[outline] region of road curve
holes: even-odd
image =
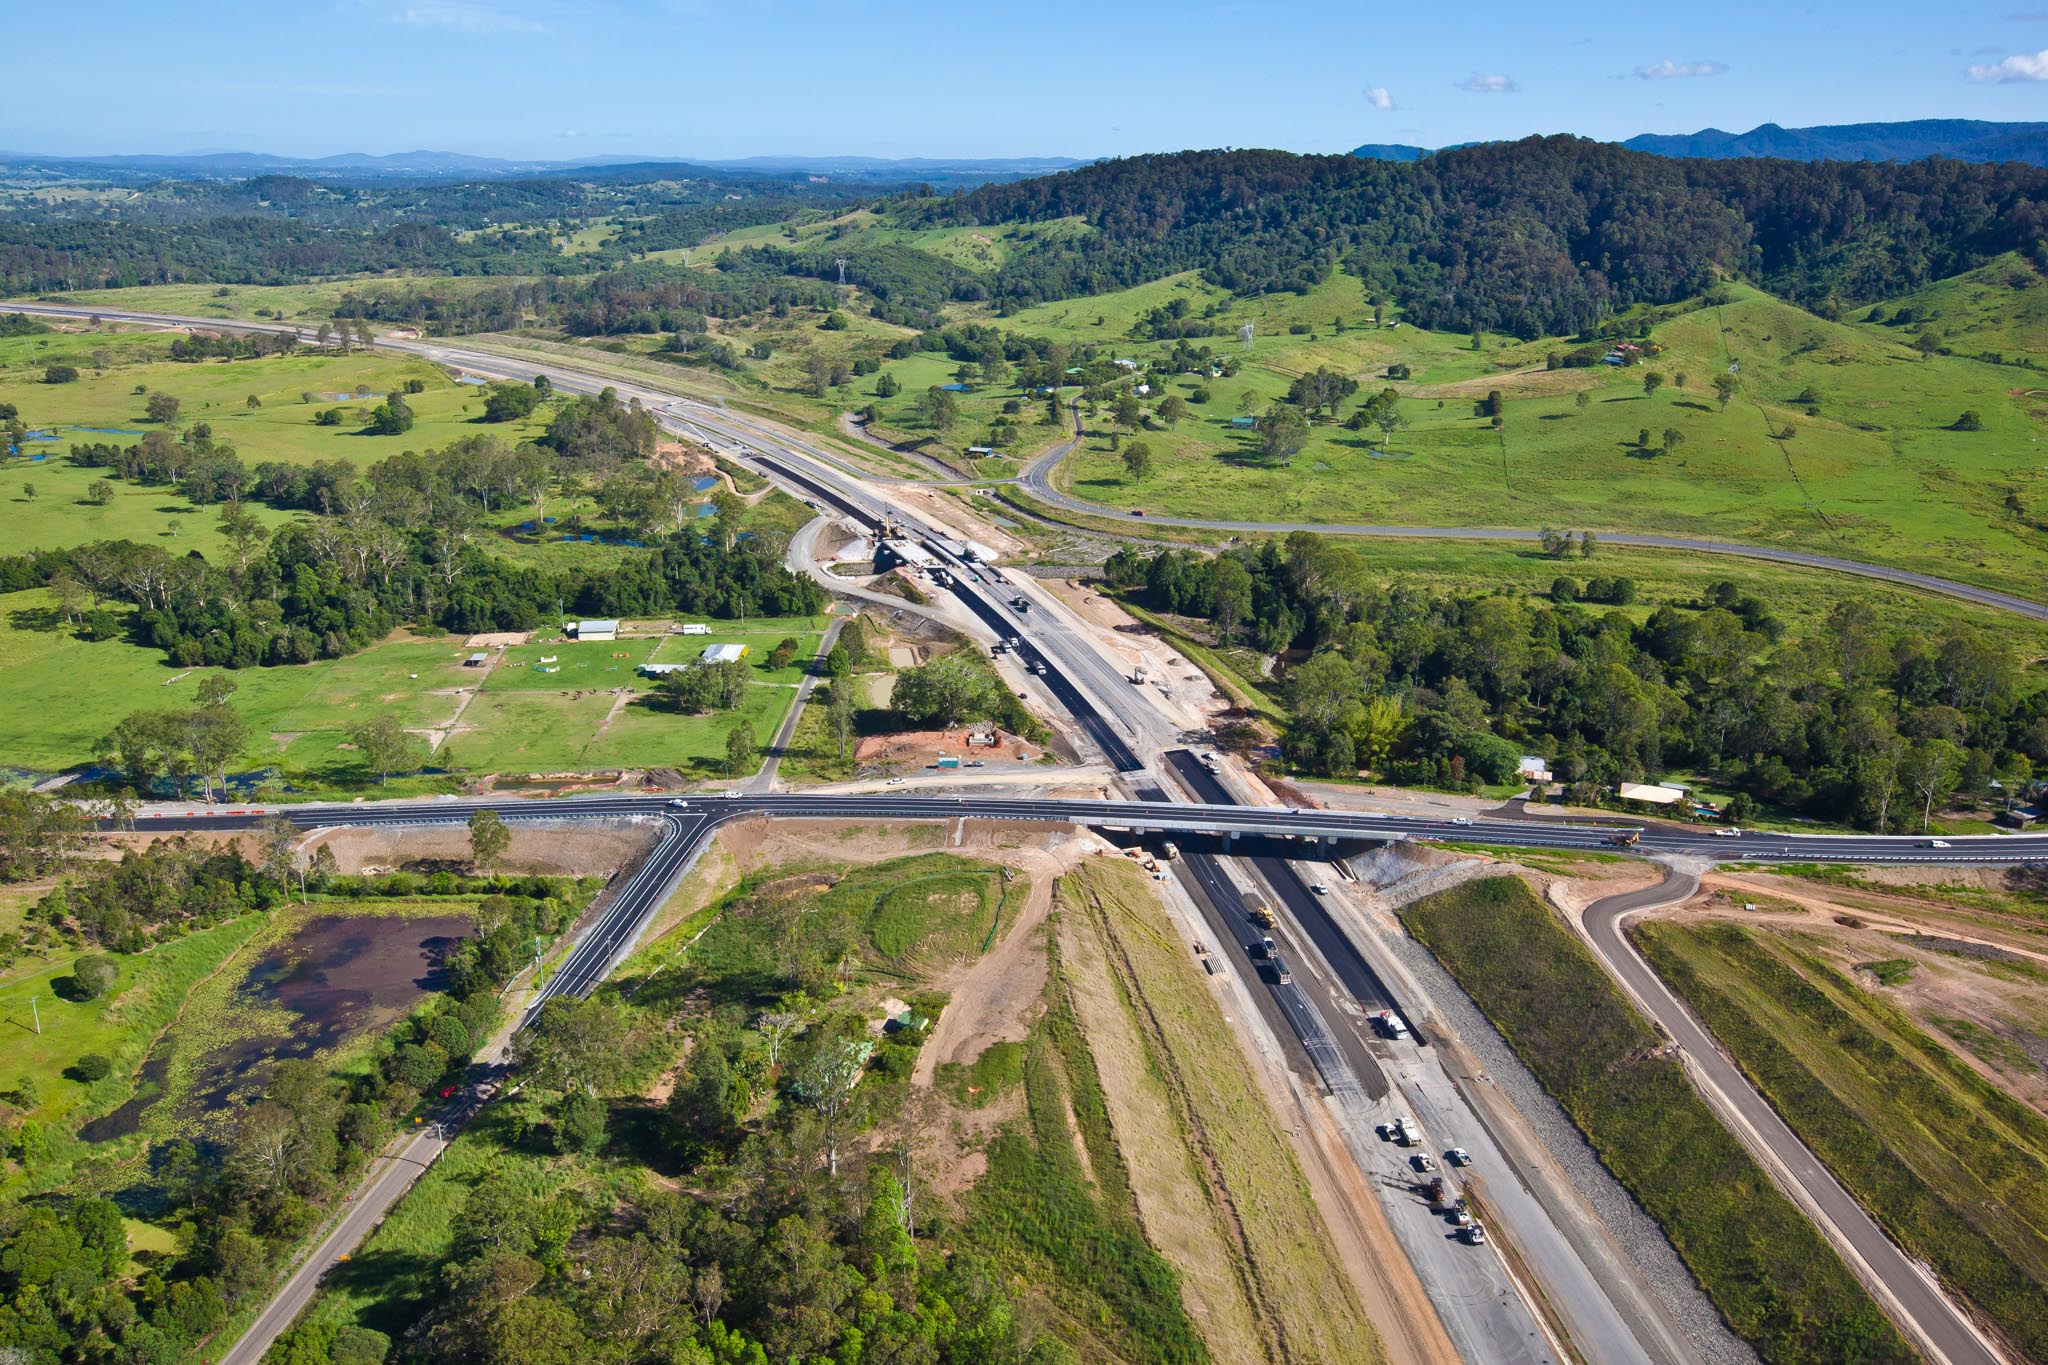
[[[2048,605],[2004,593],[1935,576],[1835,556],[1728,541],[1648,534],[1598,531],[1609,545],[1731,556],[1844,573],[1943,595],[2038,620],[2048,620]],[[1276,534],[1300,530],[1335,536],[1405,539],[1448,539],[1525,543],[1534,539],[1534,530],[1494,527],[1431,527],[1321,522],[1262,522],[1147,516],[1143,523],[1245,534]],[[307,341],[309,330],[292,324],[268,324],[76,305],[7,302],[0,309],[47,316],[90,317],[152,325],[289,334]],[[1071,440],[1033,461],[1018,479],[1034,498],[1068,511],[1109,519],[1117,517],[1114,509],[1073,497],[1053,487],[1052,473],[1078,443]],[[443,339],[415,342],[379,337],[375,345],[489,373],[515,371],[521,362],[500,354],[467,348]],[[573,366],[534,361],[553,375],[578,373]],[[594,387],[619,382],[601,375],[589,378]],[[878,482],[903,482],[861,473]],[[825,459],[824,454],[806,445],[807,452]]]
[[[1830,555],[1722,540],[1594,530],[1606,545],[1733,556],[1854,575],[1944,595],[2037,620],[2048,620],[2048,605],[2004,593],[1934,576]],[[1332,536],[1398,539],[1448,539],[1529,544],[1538,534],[1532,529],[1462,527],[1435,527],[1319,522],[1209,520],[1148,514],[1131,520],[1134,526],[1149,525],[1250,534],[1280,534],[1303,531]],[[1071,496],[1055,486],[1052,474],[1078,443],[1071,440],[1033,461],[1016,480],[1036,499],[1064,510],[1112,520],[1119,516],[1118,509]]]
[[[1585,913],[1585,930],[1608,969],[1685,1053],[1696,1084],[1739,1136],[1746,1135],[1775,1180],[1824,1231],[1860,1280],[1889,1305],[1891,1315],[1932,1359],[1952,1365],[2000,1365],[2004,1358],[1930,1275],[1889,1239],[1873,1218],[1796,1135],[1629,942],[1622,926],[1629,916],[1689,899],[1699,884],[1694,874],[1672,870],[1660,884],[1596,901]]]

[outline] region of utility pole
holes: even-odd
[[[34,1029],[37,1035],[41,1035],[39,1011],[36,1001],[36,997],[32,993],[30,1000],[34,1022]]]

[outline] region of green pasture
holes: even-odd
[[[226,547],[218,530],[219,506],[192,504],[170,485],[139,485],[113,476],[109,470],[81,467],[54,453],[38,461],[35,453],[67,449],[66,445],[29,444],[26,456],[0,460],[0,500],[7,512],[0,520],[0,554],[67,548],[103,540],[126,540],[159,546],[175,556],[197,551],[212,561],[221,562]],[[261,523],[274,527],[303,515],[278,511],[258,502],[246,505]],[[102,506],[91,499],[89,488],[104,479],[112,490],[111,500]],[[110,437],[131,442],[135,437]]]
[[[2006,253],[1973,270],[1929,284],[1916,291],[1872,307],[1858,307],[1846,315],[1871,336],[1909,342],[1922,324],[1934,328],[1951,349],[1968,354],[1991,352],[2003,354],[2010,362],[2031,356],[2038,365],[2048,353],[2048,281],[2037,268],[2016,253]],[[2048,388],[2048,373],[2036,378],[2014,369],[2014,384]],[[1896,317],[1906,308],[1914,315],[1908,324],[1899,324]],[[1872,323],[1874,311],[1885,320]]]
[[[67,948],[48,959],[26,958],[0,987],[0,1024],[11,1040],[0,1052],[0,1092],[16,1092],[24,1081],[33,1081],[40,1101],[27,1115],[66,1133],[86,1118],[114,1109],[134,1091],[136,1072],[155,1039],[171,1023],[195,989],[266,923],[261,916],[249,915],[162,942],[138,954],[112,955],[120,973],[114,988],[89,1002],[68,999],[57,992],[68,980],[79,951]],[[81,1055],[98,1052],[114,1063],[111,1075],[88,1086],[63,1075]]]
[[[437,365],[378,353],[335,354],[308,352],[250,360],[186,363],[147,359],[154,351],[136,348],[101,372],[81,363],[78,381],[54,385],[41,382],[45,361],[39,358],[0,369],[0,401],[14,403],[30,428],[58,430],[58,441],[29,449],[50,451],[52,462],[75,443],[135,444],[139,434],[105,435],[76,428],[115,428],[138,433],[150,429],[145,410],[148,391],[169,392],[181,399],[180,429],[201,421],[211,426],[215,441],[231,443],[244,462],[342,460],[365,467],[400,451],[433,449],[468,435],[488,433],[510,443],[543,435],[550,412],[544,408],[524,422],[481,423],[484,395],[481,386],[454,383]],[[416,416],[414,428],[401,436],[365,435],[356,411],[373,409],[387,394],[413,378],[426,384],[423,392],[406,397]],[[316,414],[337,406],[346,413],[341,426],[317,426]],[[0,342],[10,355],[43,338],[30,337]],[[251,409],[246,402],[253,395],[262,406]]]
[[[1173,430],[1143,433],[1155,453],[1155,473],[1133,482],[1108,447],[1106,419],[1061,472],[1071,492],[1115,508],[1216,519],[1498,526],[1552,525],[1710,536],[1812,549],[2030,592],[2048,560],[2031,525],[2048,506],[2048,471],[2038,461],[2042,424],[2012,392],[2012,369],[1954,357],[1921,358],[1901,343],[1829,322],[1739,288],[1730,305],[1693,311],[1655,330],[1667,353],[1637,368],[1546,371],[1540,367],[1453,380],[1420,369],[1416,380],[1398,384],[1408,425],[1384,450],[1381,435],[1317,425],[1306,447],[1285,466],[1259,456],[1255,433],[1228,426],[1246,403],[1261,409],[1285,392],[1290,373],[1258,359],[1229,381],[1175,377],[1168,387],[1190,392],[1204,382],[1214,397]],[[1740,367],[1740,391],[1723,411],[1708,385],[1733,362]],[[1504,429],[1497,434],[1474,407],[1493,388],[1504,395]],[[1642,375],[1653,370],[1688,381],[1645,395]],[[1982,431],[1950,430],[1965,409],[1980,415]],[[1814,415],[1794,400],[1810,387],[1819,399]],[[1684,438],[1669,454],[1661,449],[1666,428]],[[1380,347],[1388,334],[1376,331],[1359,347]],[[1369,394],[1385,381],[1365,376],[1360,389]]]
[[[722,763],[731,714],[677,715],[652,699],[653,682],[631,672],[658,642],[691,659],[706,642],[739,641],[753,646],[752,681],[741,707],[765,747],[795,698],[795,685],[821,637],[822,620],[772,620],[700,637],[516,646],[485,682],[461,662],[472,652],[460,636],[398,636],[346,658],[233,672],[234,706],[251,730],[245,768],[279,768],[284,783],[307,795],[362,789],[372,782],[355,754],[350,734],[374,715],[393,714],[412,731],[454,730],[431,763],[474,773],[654,765],[700,769]],[[18,701],[0,714],[0,768],[41,775],[91,762],[97,741],[134,710],[191,708],[201,679],[216,670],[171,668],[157,651],[116,640],[87,643],[51,623],[51,594],[38,590],[0,596],[0,681]],[[761,666],[777,641],[791,634],[801,642],[797,662],[779,671]],[[545,654],[591,665],[546,675],[524,665]],[[434,788],[440,778],[393,779],[391,795]],[[483,688],[463,709],[463,689]],[[287,794],[266,787],[264,799]]]

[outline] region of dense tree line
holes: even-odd
[[[1019,249],[982,287],[1007,307],[1118,289],[1181,270],[1200,269],[1213,283],[1241,294],[1307,288],[1340,261],[1401,302],[1411,320],[1433,328],[1498,330],[1527,337],[1590,331],[1611,313],[1638,303],[1666,303],[1707,290],[1721,271],[1740,272],[1800,301],[1871,300],[1971,267],[2004,250],[2038,250],[2048,232],[2048,171],[2020,165],[1673,160],[1566,136],[1453,149],[1412,164],[1262,151],[1181,153],[1110,160],[1051,177],[988,186],[911,211],[933,222],[1013,224],[1079,215],[1095,232]]]
[[[1582,799],[1619,781],[1648,780],[1679,769],[1708,773],[1749,800],[1883,831],[1923,827],[1950,797],[1983,798],[1995,776],[2015,787],[2048,759],[2048,693],[2029,685],[2000,641],[1960,625],[1933,636],[1889,628],[1865,605],[1844,601],[1812,632],[1792,636],[1764,603],[1723,582],[1695,601],[1660,604],[1645,620],[1581,605],[1581,596],[1619,597],[1618,579],[1560,579],[1545,601],[1504,594],[1447,595],[1377,578],[1358,553],[1306,533],[1209,558],[1190,551],[1119,551],[1106,565],[1108,580],[1161,610],[1210,619],[1221,634],[1288,658],[1281,685],[1290,708],[1287,754],[1305,771],[1340,775],[1367,768],[1394,782],[1456,786],[1515,780],[1518,755],[1541,754]]]

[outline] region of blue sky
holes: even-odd
[[[1061,0],[366,0],[99,0],[87,5],[11,5],[7,36],[16,75],[0,115],[0,149],[66,154],[240,149],[304,155],[424,148],[549,159],[605,154],[729,157],[776,153],[912,156],[1097,155],[1231,145],[1336,152],[1365,141],[1441,144],[1561,130],[1591,136],[1928,117],[2048,120],[2048,0],[1880,0],[1661,6],[1361,0],[1180,0],[1162,5]]]

